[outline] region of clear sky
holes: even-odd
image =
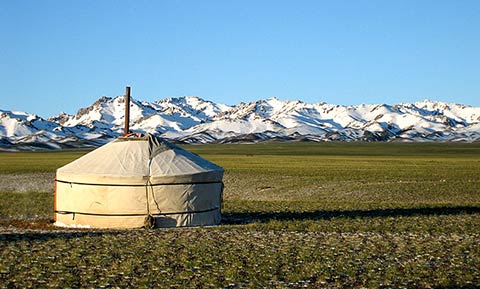
[[[480,1],[457,0],[447,1],[434,0],[324,1],[320,0],[278,1],[257,0],[219,1],[159,1],[72,1],[2,0],[0,4],[0,109],[28,111],[46,117],[63,112],[74,113],[80,108],[89,105],[102,95],[113,96],[123,94],[125,85],[131,85],[133,98],[151,101],[173,96],[194,95],[220,103],[231,104],[275,96],[281,99],[344,104],[409,102],[430,99],[480,106]]]

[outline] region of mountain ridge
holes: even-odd
[[[417,141],[472,142],[480,140],[480,108],[462,104],[428,100],[413,103],[344,105],[330,104],[324,102],[310,103],[297,100],[287,101],[271,98],[237,104],[232,106],[217,103],[194,96],[184,96],[167,98],[151,102],[132,99],[130,106],[130,127],[132,131],[144,133],[157,133],[166,138],[181,143],[221,143],[254,142],[269,140],[298,141]],[[46,119],[34,114],[16,111],[0,110],[0,150],[24,150],[93,147],[101,145],[123,134],[125,96],[109,97],[103,96],[87,107],[81,108],[73,115],[62,112]]]

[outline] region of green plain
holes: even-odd
[[[186,148],[225,168],[224,218],[221,226],[204,228],[111,231],[107,230],[54,231],[51,226],[43,230],[8,227],[16,222],[49,222],[53,207],[52,192],[0,192],[0,220],[5,232],[0,229],[0,281],[2,287],[112,287],[207,288],[362,288],[479,288],[480,281],[480,144],[446,143],[265,143],[226,145],[190,145]],[[87,152],[80,151],[0,153],[0,175],[50,172]]]

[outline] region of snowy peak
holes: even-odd
[[[273,97],[273,98],[246,103],[241,103],[235,106],[221,114],[217,115],[216,119],[241,119],[245,120],[256,119],[275,119],[282,115],[290,114],[304,107],[304,103],[299,101],[282,101],[277,98]]]
[[[73,118],[73,115],[70,115],[64,112],[61,112],[61,113],[55,116],[48,118],[48,121],[55,122],[61,125],[62,125],[71,118]]]
[[[200,123],[211,121],[212,117],[230,108],[229,106],[218,104],[192,96],[187,97],[169,98],[152,103],[131,98],[130,109],[130,125],[133,130],[141,132],[158,132],[163,133],[169,131],[182,131]],[[89,106],[79,110],[76,115],[71,116],[63,113],[50,119],[65,127],[70,127],[85,126],[91,128],[107,129],[119,134],[123,133],[124,124],[125,96],[119,96],[112,98],[103,96]]]
[[[118,96],[113,98],[103,96],[91,105],[81,109],[73,116],[63,114],[50,118],[67,127],[80,126],[108,128],[109,129],[120,132],[124,125],[125,97],[123,96]],[[149,102],[139,101],[132,98],[130,104],[130,122],[134,124],[141,119],[157,112],[156,107]]]
[[[480,112],[478,107],[474,107],[466,105],[454,103],[438,102],[429,100],[425,100],[421,102],[417,102],[413,104],[405,104],[416,108],[422,110],[428,114],[437,115],[443,115],[449,118],[454,119],[458,122],[462,122],[471,123],[480,121]]]
[[[221,104],[217,104],[210,101],[206,101],[198,97],[194,96],[182,96],[184,97],[173,98],[169,98],[165,99],[155,102],[160,107],[164,109],[162,111],[171,115],[176,112],[184,116],[189,115],[194,118],[199,122],[204,121],[208,121],[218,114],[231,109],[229,106]]]
[[[230,106],[219,104],[193,96],[182,96],[151,102],[131,99],[130,108],[130,125],[131,131],[157,133],[167,138],[181,142],[195,143],[215,142],[220,143],[245,141],[249,142],[262,141],[267,139],[288,140],[331,141],[462,141],[471,142],[480,140],[480,108],[466,105],[426,100],[419,102],[390,105],[386,104],[366,104],[345,106],[320,102],[311,104],[300,101],[284,101],[274,97]],[[61,113],[46,120],[34,114],[12,111],[0,110],[0,148],[10,147],[21,148],[54,148],[92,146],[98,146],[122,134],[124,125],[125,96],[118,96],[113,98],[103,96],[91,105],[81,109],[74,115]]]
[[[55,129],[59,125],[54,122],[48,121],[42,118],[35,114],[28,114],[24,112],[0,110],[0,136],[7,137],[20,137],[31,134],[36,133],[43,130],[51,130]]]

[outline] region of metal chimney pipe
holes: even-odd
[[[125,122],[124,135],[130,134],[129,133],[129,127],[130,109],[130,87],[128,86],[126,87],[125,102]]]

